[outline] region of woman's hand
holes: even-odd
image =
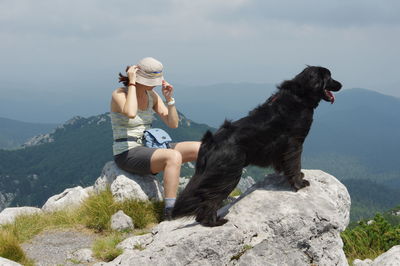
[[[127,71],[127,74],[129,79],[129,83],[135,84],[136,82],[136,73],[138,70],[138,66],[134,65],[130,67],[129,67]]]
[[[164,96],[168,103],[172,98],[173,90],[174,90],[173,86],[164,80],[162,82],[162,92]]]

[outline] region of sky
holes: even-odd
[[[330,69],[334,78],[342,82],[344,88],[365,88],[400,98],[400,67],[398,63],[400,56],[400,1],[396,0],[295,0],[148,0],[144,1],[128,0],[0,0],[0,106],[0,116],[21,119],[17,109],[25,110],[27,120],[35,120],[35,104],[46,108],[54,115],[36,121],[56,122],[58,116],[62,120],[62,108],[72,108],[76,102],[82,102],[94,112],[107,109],[111,92],[118,86],[117,74],[147,56],[155,57],[164,64],[165,79],[173,84],[200,85],[247,82],[277,84],[286,79],[290,79],[307,65],[320,65]],[[85,114],[85,105],[76,111]],[[33,109],[22,109],[30,104]]]

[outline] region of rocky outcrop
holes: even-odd
[[[121,243],[125,252],[110,263],[100,263],[95,265],[299,265],[348,265],[342,248],[343,244],[339,234],[349,223],[350,198],[346,188],[334,177],[321,171],[315,170],[304,170],[305,178],[310,181],[311,185],[295,193],[284,177],[273,175],[266,177],[264,181],[257,184],[251,188],[233,203],[221,209],[219,214],[230,220],[221,227],[210,228],[199,225],[192,219],[181,219],[169,222],[163,222],[154,228],[151,234],[131,238]]]
[[[12,202],[16,195],[15,193],[9,193],[0,191],[0,212],[9,206],[11,202]],[[1,179],[1,175],[0,177]]]
[[[104,190],[109,186],[114,197],[118,201],[122,201],[127,199],[150,200],[155,200],[160,201],[163,199],[162,192],[162,187],[156,178],[152,175],[142,176],[131,174],[117,167],[114,161],[109,161],[111,162],[106,163],[102,171],[101,175],[96,181],[94,187],[94,191],[98,192]]]
[[[13,261],[0,257],[0,265],[3,266],[22,266],[22,265]]]
[[[18,216],[23,215],[30,215],[38,213],[40,213],[43,211],[39,208],[31,207],[13,207],[11,208],[7,208],[3,210],[0,214],[0,225],[11,223],[13,223]]]
[[[245,192],[256,183],[252,177],[248,176],[246,177],[242,177],[239,182],[237,186],[237,187],[241,192]]]
[[[33,137],[23,144],[22,147],[24,147],[24,148],[33,146],[42,145],[42,144],[54,142],[53,134],[51,133],[47,133],[49,134],[41,134]]]
[[[353,265],[356,266],[393,266],[400,265],[400,245],[398,245],[393,247],[386,252],[377,257],[375,260],[368,259],[364,260],[360,260],[358,259],[354,260]]]
[[[80,205],[85,199],[89,197],[91,190],[92,192],[92,187],[84,188],[77,186],[77,187],[65,189],[62,193],[53,196],[49,198],[43,206],[42,209],[44,211],[50,212],[62,210],[63,209],[76,207]]]

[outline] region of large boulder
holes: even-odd
[[[102,171],[101,175],[96,181],[94,187],[94,191],[98,193],[99,192],[104,190],[109,186],[114,197],[118,201],[122,201],[127,199],[150,200],[155,200],[160,201],[163,199],[162,192],[162,187],[158,181],[155,177],[151,175],[141,176],[132,174],[125,171],[121,169],[116,165],[114,161],[111,161],[106,163]]]
[[[91,187],[85,188],[80,187],[82,186],[77,186],[77,187],[65,189],[62,193],[53,196],[49,198],[43,206],[41,210],[48,212],[58,211],[63,209],[76,207],[80,205],[86,198],[88,198],[92,189]]]
[[[13,261],[9,260],[5,258],[0,257],[0,265],[3,266],[22,266],[22,265]]]
[[[386,252],[377,257],[375,260],[365,259],[367,260],[360,260],[356,259],[353,263],[354,266],[393,266],[400,265],[400,245],[398,245],[393,247]]]
[[[145,242],[136,238],[124,245],[124,253],[111,262],[97,265],[283,265],[348,265],[343,249],[343,244],[339,233],[347,227],[349,221],[350,197],[346,188],[333,176],[318,170],[304,170],[305,178],[312,184],[295,193],[285,178],[277,175],[269,175],[262,181],[251,188],[233,203],[221,209],[219,213],[229,220],[224,226],[211,228],[201,226],[192,219],[184,218],[168,222],[163,222],[154,228],[151,235],[146,236]],[[129,247],[130,243],[135,246]]]
[[[33,207],[13,207],[11,208],[7,208],[3,210],[0,214],[0,225],[8,224],[9,223],[13,223],[18,216],[23,215],[30,215],[40,213],[43,211],[39,208]]]

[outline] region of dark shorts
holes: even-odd
[[[131,149],[120,154],[114,155],[114,160],[118,167],[126,171],[135,174],[142,175],[155,174],[151,172],[151,157],[153,153],[158,149],[156,148],[149,148],[144,146],[140,146]]]

